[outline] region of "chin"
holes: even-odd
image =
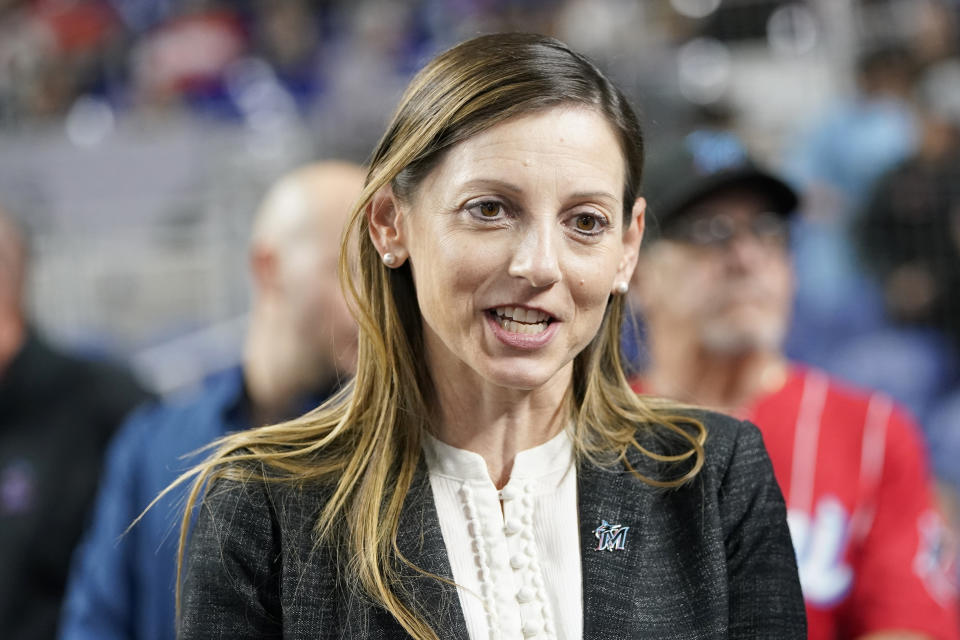
[[[552,376],[531,372],[513,370],[499,374],[484,376],[489,383],[499,387],[521,391],[530,391],[538,389],[548,383],[552,378]]]
[[[701,336],[701,340],[705,348],[711,352],[719,354],[732,356],[764,351],[777,351],[781,348],[785,335],[785,327],[780,323],[754,321],[735,323],[715,323],[705,328]]]
[[[550,367],[539,363],[508,361],[490,367],[482,373],[482,377],[490,384],[507,389],[522,391],[532,391],[545,386],[564,374],[567,370],[566,366]]]

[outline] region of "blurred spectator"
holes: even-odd
[[[956,298],[960,288],[960,61],[953,61],[931,71],[924,86],[922,101],[923,110],[921,143],[917,153],[881,178],[858,218],[856,238],[864,264],[879,279],[888,316],[896,323],[931,326],[953,334],[960,340],[960,301]]]
[[[103,1],[67,2],[46,0],[26,3],[18,9],[12,9],[5,19],[0,19],[0,123],[4,118],[4,110],[8,118],[62,116],[78,97],[88,92],[101,93],[108,91],[107,83],[122,71],[124,52],[122,26],[109,4]]]
[[[106,443],[127,413],[148,396],[126,372],[104,364],[84,361],[57,351],[32,330],[24,310],[24,289],[28,269],[29,243],[12,217],[0,209],[0,568],[0,628],[4,637],[13,640],[52,639],[67,578],[70,555],[80,537],[94,495]]]
[[[76,554],[59,636],[67,640],[149,639],[172,640],[175,636],[174,594],[183,487],[167,495],[124,535],[125,530],[162,490],[199,460],[197,450],[229,432],[295,417],[317,406],[337,389],[343,377],[353,372],[357,330],[338,286],[337,269],[341,231],[364,182],[361,168],[337,161],[306,166],[281,179],[267,194],[254,223],[250,257],[255,293],[241,367],[212,376],[201,392],[143,408],[129,420],[111,444],[92,524]]]
[[[852,97],[839,99],[810,130],[801,135],[796,148],[788,152],[787,173],[804,192],[805,214],[818,218],[846,220],[856,210],[880,174],[913,151],[917,137],[917,124],[910,100],[915,86],[916,67],[909,51],[897,45],[884,45],[864,52],[859,59],[857,69],[857,91]]]
[[[921,0],[903,4],[899,10],[907,14],[912,28],[908,36],[911,49],[915,52],[919,62],[924,66],[936,63],[958,53],[958,18],[960,18],[960,4],[955,0]]]
[[[303,101],[314,98],[322,86],[322,70],[324,65],[322,44],[325,13],[306,0],[260,0],[255,4],[254,21],[254,48],[275,71],[289,91]]]
[[[909,404],[924,424],[926,415],[958,373],[957,345],[960,340],[960,303],[956,297],[960,287],[960,63],[948,60],[930,69],[924,76],[919,90],[920,140],[917,152],[880,178],[854,221],[852,240],[867,274],[875,280],[883,301],[884,323],[879,329],[852,338],[834,351],[835,370],[841,370],[858,383],[874,384]]]
[[[917,125],[910,99],[914,85],[915,65],[909,51],[891,44],[871,50],[862,55],[857,68],[857,93],[851,98],[838,100],[811,129],[803,133],[794,147],[787,152],[786,164],[787,174],[803,195],[801,214],[793,222],[793,239],[796,270],[798,275],[793,330],[788,349],[791,354],[811,362],[824,365],[836,346],[857,333],[878,326],[882,313],[879,296],[859,270],[849,235],[850,222],[877,178],[885,171],[911,153],[917,142]]]
[[[697,131],[676,149],[652,155],[645,190],[651,216],[659,222],[661,235],[643,250],[636,272],[634,296],[645,319],[650,366],[635,382],[638,390],[714,407],[754,421],[760,428],[785,499],[806,603],[810,640],[864,638],[883,632],[909,634],[888,636],[956,640],[960,633],[948,533],[937,510],[920,434],[902,410],[882,394],[857,391],[813,368],[787,362],[781,348],[788,321],[793,279],[787,243],[788,218],[798,200],[784,182],[758,168],[729,137]]]
[[[944,501],[950,506],[956,529],[960,531],[956,498],[960,487],[956,461],[960,455],[960,416],[957,392],[944,400],[950,381],[955,385],[960,341],[960,162],[960,59],[940,62],[926,72],[920,86],[919,99],[922,122],[920,146],[916,154],[883,176],[857,220],[855,237],[866,269],[878,280],[891,326],[882,333],[858,337],[846,351],[868,341],[876,353],[890,353],[890,345],[903,341],[906,336],[923,336],[928,346],[924,350],[915,349],[896,360],[880,364],[875,354],[861,370],[874,372],[879,382],[895,392],[903,388],[904,381],[916,381],[919,373],[934,363],[954,374],[925,381],[924,396],[918,399],[932,451],[933,468],[943,484]]]
[[[845,343],[836,345],[824,363],[831,371],[854,382],[880,389],[906,404],[925,426],[928,413],[958,374],[956,343],[960,336],[960,307],[956,295],[960,282],[960,239],[956,238],[960,213],[960,62],[944,61],[925,71],[917,87],[918,145],[915,153],[879,178],[852,220],[851,247],[857,251],[866,276],[874,283],[882,303],[880,322],[870,330],[849,336]]]
[[[138,102],[151,107],[163,106],[183,100],[198,107],[216,111],[230,108],[223,84],[224,73],[231,63],[239,59],[247,47],[246,37],[240,17],[236,12],[225,7],[215,7],[208,9],[199,9],[174,17],[157,27],[136,43],[132,52],[134,84]]]

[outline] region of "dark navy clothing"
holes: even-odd
[[[175,636],[174,596],[179,528],[189,484],[177,488],[157,503],[129,533],[122,533],[150,502],[177,477],[203,459],[207,452],[196,451],[224,434],[252,427],[241,368],[236,368],[211,376],[199,392],[142,408],[130,418],[111,444],[90,530],[74,558],[70,583],[62,616],[60,637],[65,640],[122,638],[144,640],[172,640]],[[296,407],[305,411],[320,403],[312,399]]]
[[[110,438],[133,408],[150,397],[127,371],[105,363],[89,361],[58,351],[32,331],[13,360],[0,373],[0,636],[8,640],[50,640],[55,636],[57,620],[69,572],[71,554],[82,534],[96,491],[105,449]]]

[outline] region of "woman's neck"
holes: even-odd
[[[436,383],[438,414],[434,435],[446,444],[480,454],[485,459],[491,479],[499,489],[509,481],[516,453],[540,445],[554,437],[566,424],[566,399],[572,367],[568,366],[546,384],[534,390],[506,389],[485,381],[478,381],[472,376],[448,377]]]

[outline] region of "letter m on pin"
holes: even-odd
[[[601,551],[605,550],[609,551],[618,550],[624,550],[625,546],[627,533],[630,527],[626,527],[619,525],[612,525],[605,520],[602,520],[602,524],[594,531],[595,536],[598,540],[598,545],[595,550]]]

